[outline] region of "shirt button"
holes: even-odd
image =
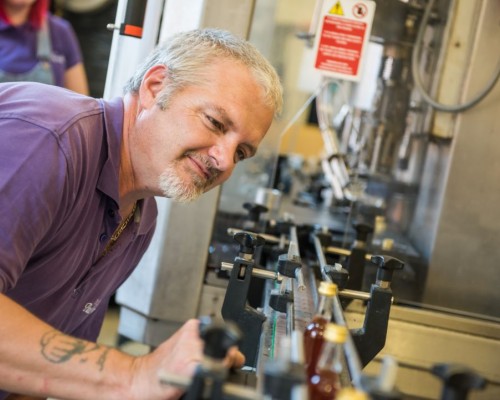
[[[116,217],[115,216],[115,211],[112,209],[108,209],[108,216],[112,218]]]
[[[107,234],[104,233],[100,235],[99,239],[101,243],[102,243],[106,242],[108,238]]]

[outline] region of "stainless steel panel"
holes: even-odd
[[[429,255],[429,268],[423,302],[496,317],[500,317],[500,270],[497,263],[500,258],[500,120],[498,116],[500,109],[500,84],[497,84],[493,91],[476,107],[455,116],[453,123],[453,140],[447,167],[436,169],[431,168],[439,165],[428,159],[416,222],[423,224],[418,240],[426,246],[420,250]],[[500,35],[498,20],[500,13],[500,1],[490,0],[482,2],[484,7],[478,28],[477,45],[469,65],[468,78],[464,84],[463,99],[471,99],[482,88],[493,74],[498,62],[498,42]],[[426,236],[435,239],[425,243]]]
[[[423,310],[397,306],[392,306],[386,344],[381,353],[364,369],[365,373],[374,375],[379,372],[382,358],[387,355],[395,357],[399,364],[398,375],[396,384],[399,390],[406,394],[431,399],[439,399],[443,383],[429,371],[432,365],[439,363],[454,363],[463,365],[474,370],[489,381],[484,391],[471,391],[469,398],[473,400],[490,400],[500,398],[500,324],[492,322],[430,310]],[[360,327],[364,317],[364,308],[360,302],[354,302],[345,314],[349,327]]]

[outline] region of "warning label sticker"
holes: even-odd
[[[362,60],[371,29],[376,4],[370,0],[337,0],[335,1],[325,1],[326,5],[319,26],[319,31],[316,36],[315,45],[316,58],[315,68],[321,70],[327,75],[350,80],[359,80]]]
[[[337,1],[334,6],[330,9],[329,13],[332,14],[340,15],[344,15],[343,9],[341,4],[340,1]]]

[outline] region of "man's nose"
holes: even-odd
[[[235,164],[235,155],[237,146],[229,142],[221,142],[216,145],[212,146],[209,150],[209,157],[213,160],[214,166],[218,169],[223,172],[230,171],[234,168]]]

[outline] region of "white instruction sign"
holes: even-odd
[[[362,60],[366,49],[372,26],[376,3],[371,0],[324,0],[323,7],[315,38],[315,68],[321,71],[324,75],[349,80],[356,81],[360,79]]]

